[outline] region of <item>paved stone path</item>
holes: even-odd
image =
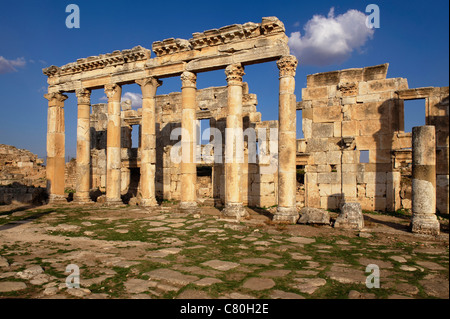
[[[264,298],[284,299],[335,298],[369,299],[376,298],[449,298],[448,234],[435,238],[419,236],[389,228],[385,223],[374,224],[375,217],[371,216],[372,225],[364,231],[365,236],[359,236],[358,232],[339,230],[326,226],[288,225],[274,225],[266,217],[251,211],[250,218],[239,222],[222,218],[218,210],[204,207],[198,215],[180,215],[171,206],[149,211],[134,207],[108,208],[100,206],[84,207],[63,205],[39,207],[9,214],[6,206],[0,210],[1,221],[4,226],[0,232],[0,297],[47,298],[215,298],[219,299]],[[378,265],[380,272],[380,288],[366,288],[366,278],[372,273],[365,270],[368,265]],[[70,263],[79,267],[80,288],[67,288],[66,279],[70,274],[65,269]],[[393,223],[403,221],[390,217]],[[40,217],[32,220],[34,214]]]

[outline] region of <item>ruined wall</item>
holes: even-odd
[[[428,100],[427,125],[434,125],[436,129],[436,191],[437,195],[436,202],[436,208],[442,213],[449,214],[449,87],[443,87],[439,88],[433,88],[433,89]]]
[[[18,149],[13,146],[0,144],[0,204],[9,204],[14,201],[25,203],[39,203],[45,199],[46,175],[45,166],[43,166],[43,160],[38,158],[38,156],[25,149]]]
[[[306,206],[332,209],[338,208],[340,203],[347,201],[359,201],[365,210],[395,210],[401,207],[400,190],[401,172],[392,170],[392,150],[410,147],[410,140],[396,136],[398,132],[403,130],[403,103],[396,97],[395,91],[408,88],[406,79],[400,78],[386,79],[388,64],[358,69],[352,69],[309,75],[307,79],[307,88],[303,89],[301,106],[303,119],[303,129],[306,142],[305,152],[309,154],[308,164],[306,168]],[[364,164],[360,151],[368,151],[368,161]]]
[[[449,87],[425,87],[423,88],[416,88],[397,91],[397,95],[400,100],[412,100],[423,99],[426,119],[426,124],[435,126],[436,140],[436,191],[437,195],[436,202],[436,209],[442,213],[449,214],[449,123]],[[411,133],[404,134],[411,138]]]
[[[401,208],[411,209],[411,132],[404,132],[404,100],[413,99],[425,99],[426,124],[436,126],[437,168],[437,181],[436,185],[438,208],[441,212],[448,213],[448,157],[449,151],[448,110],[448,88],[428,88],[408,89],[407,79],[401,78],[386,78],[388,65],[384,65],[322,73],[307,76],[307,87],[302,92],[302,101],[298,103],[298,108],[302,110],[305,146],[302,139],[298,141],[299,154],[307,157],[305,182],[306,186],[306,205],[331,209],[338,208],[341,203],[347,201],[358,201],[364,210],[383,210],[394,211]]]

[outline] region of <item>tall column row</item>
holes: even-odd
[[[298,216],[296,208],[296,115],[295,76],[297,61],[294,56],[284,56],[276,63],[280,71],[279,94],[278,178],[278,207],[273,221],[297,222]],[[244,67],[240,64],[231,64],[225,70],[228,94],[226,126],[226,148],[224,165],[225,171],[225,205],[224,214],[228,216],[242,217],[248,214],[243,206],[242,189],[242,159],[239,155],[243,146],[243,85]],[[181,175],[181,196],[180,209],[184,211],[193,211],[197,208],[196,140],[196,117],[197,101],[196,74],[188,71],[181,73],[182,110],[181,119],[182,136],[181,141],[182,148]],[[162,82],[154,78],[150,77],[135,81],[141,88],[143,97],[141,131],[141,174],[140,189],[142,206],[151,207],[157,205],[155,193],[156,149],[156,126],[155,101],[156,91]],[[51,201],[64,200],[65,136],[64,135],[64,101],[68,97],[60,93],[49,93],[44,96],[49,100],[47,144],[47,167],[48,185]],[[118,83],[106,84],[104,89],[108,99],[106,197],[107,204],[114,205],[122,204],[121,195],[121,111],[120,104],[122,89]],[[76,91],[78,103],[77,138],[77,189],[75,200],[80,203],[89,203],[90,177],[90,90],[82,88]]]

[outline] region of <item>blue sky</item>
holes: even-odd
[[[66,1],[10,1],[0,0],[0,92],[1,96],[0,143],[28,149],[43,158],[46,153],[47,101],[43,97],[47,88],[46,78],[42,73],[42,68],[52,65],[60,66],[80,58],[126,49],[139,45],[150,49],[153,42],[172,37],[190,39],[193,33],[237,23],[254,22],[259,23],[264,16],[276,16],[285,24],[287,36],[299,31],[304,45],[315,41],[313,31],[309,36],[304,28],[314,15],[321,15],[324,22],[336,22],[352,9],[364,13],[367,5],[373,3],[380,7],[380,27],[368,38],[364,32],[355,35],[356,39],[343,57],[319,63],[311,60],[315,50],[302,51],[305,57],[300,56],[296,79],[297,100],[301,100],[301,89],[306,86],[306,76],[313,73],[390,63],[388,77],[403,77],[408,79],[409,87],[438,86],[449,86],[449,4],[447,0],[412,1],[265,1],[85,1],[78,0]],[[249,83],[250,92],[258,95],[259,109],[264,120],[278,119],[278,71],[274,62],[246,67],[245,81]],[[76,157],[76,97],[71,93],[65,105],[66,117],[66,156]],[[198,74],[198,88],[226,85],[224,71]],[[66,29],[65,21],[68,14],[64,10],[69,3],[77,4],[80,9],[80,29]],[[408,127],[424,122],[421,104],[408,104]],[[180,78],[169,78],[158,90],[159,95],[181,90]],[[137,84],[123,87],[123,93],[139,94],[140,90]],[[104,94],[100,89],[92,93],[92,103],[99,103]],[[336,49],[338,41],[333,40],[329,48]],[[354,32],[361,31],[355,23]]]

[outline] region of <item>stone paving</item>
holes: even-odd
[[[398,217],[373,214],[367,217],[364,232],[335,229],[330,226],[286,225],[273,224],[269,218],[248,208],[249,218],[239,221],[223,218],[218,209],[203,206],[198,214],[177,214],[175,207],[169,204],[152,211],[135,207],[109,208],[98,205],[88,207],[69,205],[30,207],[0,206],[0,298],[101,298],[170,299],[174,298],[193,299],[238,299],[269,298],[275,299],[344,298],[356,299],[401,298],[449,298],[449,264],[448,233],[443,233],[439,238],[414,235],[404,230],[408,221]],[[69,264],[78,265],[80,272],[80,288],[67,288],[65,281],[70,272],[64,272]],[[368,264],[376,264],[380,270],[380,288],[366,288],[366,279],[371,273],[365,271]]]

